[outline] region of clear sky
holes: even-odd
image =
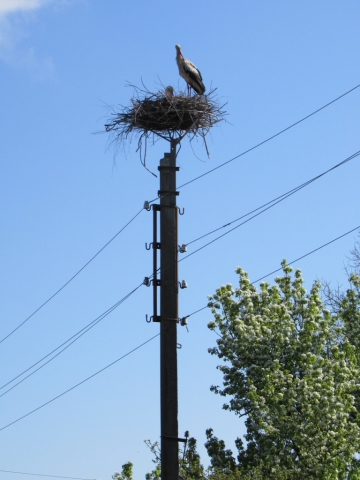
[[[107,106],[128,105],[133,92],[126,82],[158,90],[162,84],[185,88],[175,63],[175,43],[181,44],[184,55],[200,68],[207,90],[216,87],[219,100],[227,103],[227,122],[212,130],[208,143],[211,155],[209,160],[201,142],[184,140],[179,157],[178,185],[204,173],[287,127],[360,83],[359,32],[360,4],[356,1],[226,1],[170,2],[70,0],[0,0],[0,80],[1,312],[0,335],[2,339],[53,294],[141,209],[144,201],[156,198],[159,181],[141,166],[136,142],[126,144],[116,157],[103,131],[109,112]],[[152,468],[151,455],[142,441],[159,439],[159,343],[157,338],[101,374],[0,433],[1,447],[0,469],[106,480],[129,459],[135,464],[135,478],[141,479]],[[257,149],[180,190],[178,205],[186,210],[179,222],[179,243],[185,243],[252,210],[326,170],[359,150],[360,88],[314,116]],[[359,225],[359,159],[354,159],[180,264],[180,279],[186,279],[190,287],[179,295],[181,317],[206,305],[208,295],[223,283],[238,283],[234,270],[241,265],[254,280],[278,268],[282,259],[293,260]],[[152,214],[144,211],[84,271],[21,328],[0,345],[1,387],[121,299],[152,272],[152,254],[144,249],[152,239]],[[0,399],[0,428],[41,405],[158,333],[158,325],[145,323],[145,314],[152,314],[152,291],[144,286],[55,360]],[[200,450],[204,455],[205,429],[210,427],[233,448],[235,438],[244,434],[243,421],[221,409],[223,400],[209,391],[210,385],[221,383],[216,360],[206,350],[215,344],[217,336],[206,329],[212,313],[206,310],[189,318],[189,332],[179,326],[179,433],[189,430],[198,440]],[[309,285],[318,277],[346,286],[344,263],[357,236],[356,232],[297,263]],[[148,149],[147,164],[153,172],[169,146],[162,139]],[[24,479],[23,475],[0,473],[0,479]],[[190,254],[212,236],[189,246]]]

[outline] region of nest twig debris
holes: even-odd
[[[208,95],[200,96],[189,96],[182,92],[177,92],[169,95],[168,89],[154,92],[131,85],[134,89],[134,94],[131,100],[131,106],[122,106],[117,112],[114,107],[109,120],[104,129],[112,135],[112,142],[123,143],[134,135],[138,140],[139,150],[143,140],[147,141],[151,136],[157,136],[169,141],[175,141],[179,142],[188,134],[191,140],[197,137],[201,137],[206,145],[205,138],[211,127],[224,120],[226,113],[223,109],[225,105],[220,104],[216,99],[214,88]]]

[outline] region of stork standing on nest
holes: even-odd
[[[190,96],[191,88],[193,88],[198,95],[203,95],[206,89],[203,83],[201,73],[194,64],[183,56],[180,45],[175,46],[177,52],[176,59],[177,64],[179,69],[179,73],[182,78],[186,81],[188,88],[188,92]]]

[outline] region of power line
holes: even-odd
[[[159,333],[149,339],[136,347],[119,358],[101,369],[95,373],[65,391],[48,401],[36,408],[31,411],[8,424],[1,428],[0,427],[0,431],[1,431],[7,428],[25,418],[39,410],[58,399],[73,390],[86,382],[104,371],[123,359],[142,347],[160,335]]]
[[[144,342],[116,360],[85,379],[67,390],[63,392],[47,402],[46,402],[40,406],[1,428],[0,427],[0,431],[5,429],[39,410],[49,404],[68,393],[92,378],[101,373],[110,367],[129,355],[134,352],[160,335],[161,334],[157,334]],[[313,250],[286,264],[291,265],[300,260],[312,254],[357,230],[360,229],[360,225],[343,234]],[[263,276],[251,283],[252,284],[256,283],[269,276],[283,269],[281,267]],[[186,314],[186,318],[192,316],[209,307],[207,305],[187,315]],[[65,476],[60,478],[66,478]]]
[[[334,166],[309,180],[279,196],[257,208],[226,224],[196,238],[185,245],[189,245],[201,239],[246,217],[259,210],[262,210],[246,220],[228,231],[200,247],[179,260],[179,263],[184,260],[197,253],[208,246],[242,226],[263,213],[297,192],[308,185],[319,179],[328,173],[345,164],[360,155],[360,150]],[[151,274],[148,278],[152,278],[154,274]],[[157,271],[158,272],[162,271],[161,270],[160,266]]]
[[[127,228],[143,210],[143,208],[129,220],[108,242],[92,257],[64,284],[52,295],[43,303],[30,315],[22,322],[8,334],[0,340],[0,344],[10,337],[12,335],[20,328],[38,312],[57,295],[71,282],[96,258],[105,248]]]
[[[358,85],[336,98],[313,112],[299,120],[282,130],[245,151],[225,162],[212,169],[205,173],[200,175],[178,187],[179,189],[213,172],[237,159],[241,157],[261,146],[285,132],[306,120],[342,98],[355,90],[360,87],[360,83]]]
[[[269,205],[272,205],[268,208],[270,208],[285,199],[289,196],[301,189],[327,173],[328,171],[319,176],[312,179],[296,187],[273,199],[243,215],[227,223],[204,234],[191,241],[186,243],[187,246],[200,240],[222,229],[227,227],[248,216]]]
[[[325,247],[329,245],[360,228],[360,225],[353,229],[328,242],[317,248],[298,258],[289,263],[286,265],[290,265],[308,256]],[[281,267],[277,269],[258,279],[251,283],[253,283],[253,284],[258,282],[271,275],[283,269]]]
[[[190,242],[187,245],[194,242],[239,220],[262,208],[262,210],[238,225],[207,243],[197,249],[181,259],[180,262],[186,259],[232,232],[246,223],[250,221],[276,205],[315,181],[319,179],[328,173],[337,168],[345,164],[360,155],[360,150],[344,160],[322,173],[318,175],[289,191],[256,209],[223,226],[211,231],[206,234],[201,236]]]
[[[197,238],[185,244],[189,245],[223,228],[224,228],[257,211],[264,207],[267,207],[262,210],[235,227],[202,246],[193,252],[179,260],[179,263],[184,260],[197,253],[211,244],[240,227],[254,218],[258,216],[295,193],[328,173],[350,161],[360,155],[360,150],[324,172],[296,187],[270,201],[232,221]],[[293,261],[292,263],[318,250],[355,230],[360,227],[357,227],[350,231],[313,251],[300,258]],[[193,315],[205,309],[208,306],[205,306],[187,316]],[[161,268],[157,268],[157,272],[161,272]],[[152,273],[149,277],[150,279],[153,275]],[[263,278],[272,274],[270,273]],[[280,269],[276,270],[277,271],[282,270]]]
[[[359,155],[360,152],[357,153],[325,172],[303,184],[245,215],[196,239],[188,243],[193,243],[198,240],[245,217],[265,206],[271,205],[239,225],[196,250],[179,261],[185,260],[185,259],[201,250],[262,213],[319,178],[327,173]],[[306,120],[360,87],[360,84],[353,88],[306,116],[277,133],[247,150],[203,174],[193,179],[178,187],[179,189],[213,172],[246,154],[275,138],[290,129]],[[59,293],[75,278],[124,230],[143,210],[142,208],[129,222],[106,243],[88,262],[59,289],[19,325],[6,336],[0,340],[0,344],[13,334]],[[97,321],[92,325],[83,329],[89,328],[80,335],[55,356],[6,392],[3,395],[12,389],[55,358],[96,324],[100,321],[116,307],[113,305],[108,313]],[[80,331],[68,340],[33,365],[6,384],[1,387],[3,388],[47,357],[81,332]],[[59,397],[59,396],[43,405],[44,406]],[[74,388],[84,382],[72,387]],[[148,202],[151,203],[158,199]],[[60,395],[61,396],[72,389]],[[37,410],[36,409],[25,416]]]
[[[7,473],[18,474],[34,476],[45,477],[55,478],[73,480],[96,480],[94,479],[87,479],[79,477],[72,477],[66,476],[52,475],[35,473],[23,472],[17,471],[1,470],[0,468],[0,473]]]
[[[277,200],[286,198],[297,191],[299,188],[305,186],[305,184],[302,184],[302,185],[291,190],[279,196],[249,212],[215,229],[202,235],[191,241],[186,243],[187,246],[218,231],[231,225],[236,222],[269,205],[274,203]]]
[[[68,339],[59,346],[43,357],[31,366],[0,387],[0,390],[7,386],[47,358],[55,352],[65,345],[65,347],[47,361],[41,365],[36,369],[7,390],[4,393],[0,394],[0,398],[5,395],[31,376],[41,369],[56,358],[74,343],[78,340],[119,306],[144,284],[142,283],[134,289],[111,307]]]
[[[200,175],[185,183],[176,188],[180,189],[215,171],[224,166],[241,157],[254,150],[282,134],[316,114],[334,103],[349,94],[355,90],[360,87],[360,83],[354,87],[311,113],[299,120],[282,130],[264,140],[252,147],[244,151],[236,156],[212,169],[205,173]],[[149,202],[149,204],[154,202],[160,198],[159,196]]]
[[[318,109],[294,123],[282,130],[245,151],[205,173],[189,181],[178,187],[179,189],[203,177],[241,157],[273,139],[321,111],[355,90],[360,87],[360,83],[354,87]],[[0,340],[0,344],[12,335],[37,313],[41,309],[55,297],[59,293],[89,265],[112,241],[143,211],[142,208],[129,222],[106,243],[83,267],[79,270],[59,289],[42,304],[30,315],[21,323],[7,335]],[[149,203],[152,203],[161,197],[157,197],[156,199],[150,201]]]
[[[304,258],[312,254],[333,243],[342,238],[359,229],[360,229],[360,225],[356,227],[339,236],[332,240],[316,248],[292,261],[287,263],[287,265],[291,265]],[[282,267],[279,268],[269,273],[250,283],[252,285],[277,272],[282,270]],[[207,303],[207,305],[185,316],[184,318],[187,317],[187,318],[196,314],[203,310],[209,308]]]

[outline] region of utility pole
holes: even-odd
[[[149,205],[146,201],[143,207],[149,211],[153,209],[153,241],[147,249],[153,248],[153,278],[145,277],[144,284],[148,287],[153,284],[153,300],[154,314],[149,318],[146,314],[146,322],[160,322],[160,392],[161,434],[161,480],[179,480],[179,470],[178,442],[183,442],[187,445],[188,431],[185,435],[186,438],[178,438],[178,385],[177,362],[177,324],[186,325],[185,319],[179,319],[178,304],[179,283],[178,278],[178,208],[176,204],[176,198],[179,193],[176,190],[176,172],[180,170],[176,165],[176,148],[178,144],[177,140],[171,139],[170,153],[165,153],[158,169],[160,173],[160,189],[158,193],[160,204]],[[158,212],[160,212],[160,243],[158,239]],[[160,315],[158,315],[158,287],[160,287]],[[160,279],[158,269],[158,249],[160,253]],[[179,288],[187,288],[184,280]],[[185,251],[182,245],[181,252]]]
[[[153,275],[144,278],[144,285],[153,287],[153,304],[154,312],[150,319],[146,316],[146,322],[160,322],[160,376],[161,390],[160,394],[161,406],[161,480],[179,480],[178,442],[184,442],[186,448],[189,432],[185,431],[185,438],[178,438],[177,324],[187,325],[187,316],[179,320],[178,305],[179,288],[187,288],[186,281],[178,282],[178,250],[182,253],[186,251],[186,245],[178,246],[178,214],[180,213],[176,204],[176,173],[179,169],[176,165],[176,150],[181,141],[188,135],[191,139],[201,136],[208,154],[205,138],[211,127],[224,119],[225,112],[222,106],[212,98],[213,90],[207,95],[203,95],[205,88],[201,81],[201,89],[192,86],[199,95],[191,96],[189,91],[187,96],[182,92],[174,93],[174,89],[171,85],[155,93],[135,87],[135,96],[131,99],[132,107],[122,107],[120,111],[111,117],[105,127],[106,131],[110,133],[115,141],[121,142],[129,137],[129,133],[139,134],[139,146],[149,138],[150,134],[170,142],[170,153],[165,153],[159,167],[160,175],[159,205],[145,200],[144,207],[147,211],[153,210],[153,241],[149,246],[145,244],[147,250],[153,249]],[[158,288],[160,288],[160,315],[158,315]],[[158,241],[158,219],[160,215],[160,241]],[[160,268],[157,267],[160,250]]]
[[[177,369],[177,325],[179,320],[178,305],[178,211],[176,204],[176,171],[180,170],[176,165],[176,141],[172,139],[170,153],[165,154],[158,168],[160,172],[160,245],[161,259],[160,263],[161,269],[160,294],[160,353],[161,417],[161,480],[178,480],[179,473],[178,450],[178,392]]]

